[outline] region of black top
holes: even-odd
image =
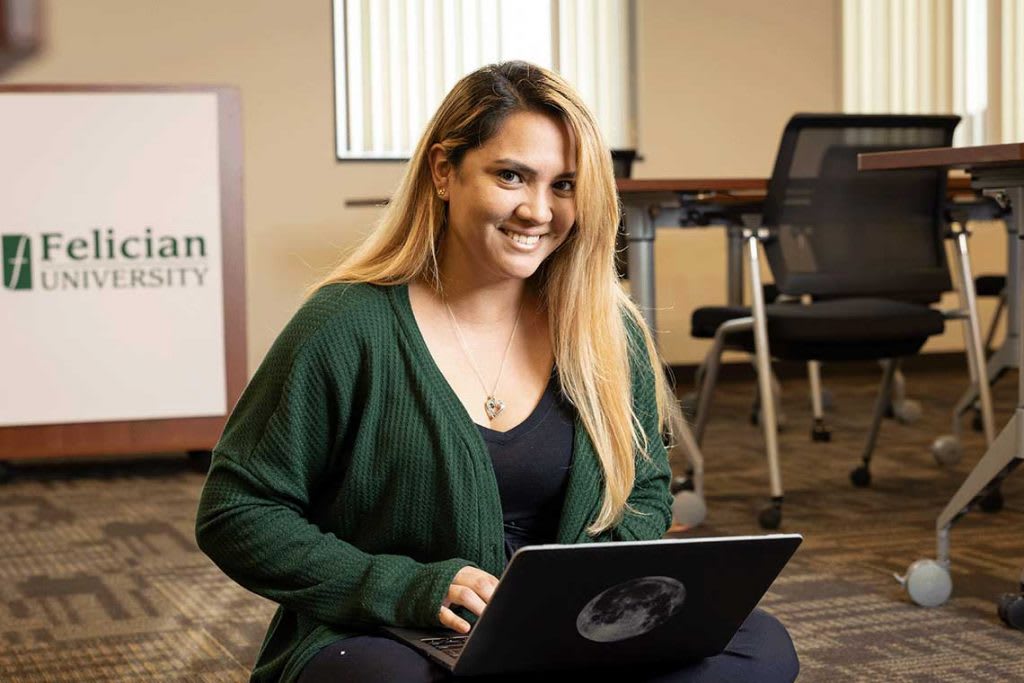
[[[557,372],[553,372],[542,398],[529,417],[509,431],[501,432],[477,425],[488,448],[496,475],[503,512],[506,557],[510,558],[517,549],[525,545],[551,543],[555,541],[572,459],[575,428],[575,410],[561,392]]]

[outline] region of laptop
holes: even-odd
[[[448,629],[426,630],[385,627],[386,633],[414,647],[457,676],[692,661],[721,653],[803,540],[799,534],[766,535],[564,545],[525,546],[517,551],[507,566],[485,612],[465,636]]]

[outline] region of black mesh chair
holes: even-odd
[[[949,235],[945,218],[946,173],[933,170],[858,172],[857,155],[862,152],[948,146],[960,117],[944,116],[797,114],[785,127],[761,216],[745,216],[745,248],[753,307],[702,307],[692,314],[692,335],[715,340],[706,360],[694,431],[699,442],[707,422],[722,351],[727,347],[755,354],[760,396],[770,396],[770,358],[805,361],[883,360],[883,377],[861,464],[850,476],[856,485],[870,484],[869,464],[882,417],[885,413],[900,358],[917,353],[929,337],[943,332],[946,318],[962,318],[970,322],[968,361],[973,375],[983,358],[964,230],[956,230],[957,254],[963,283],[962,309],[944,313],[929,306],[952,286],[943,239]],[[771,502],[758,517],[763,528],[777,528],[781,522],[783,493],[779,466],[775,409],[771,399],[759,401],[770,477]],[[765,305],[759,267],[759,244],[763,246],[778,292],[796,302]],[[982,403],[991,431],[991,401],[983,390]]]

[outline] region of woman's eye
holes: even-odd
[[[570,194],[574,192],[575,186],[574,181],[568,180],[564,180],[562,181],[558,181],[554,186],[555,190],[564,193]]]
[[[498,172],[498,175],[501,180],[508,183],[518,183],[521,179],[520,175],[514,171],[508,170],[503,170]]]

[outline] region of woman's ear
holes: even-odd
[[[452,171],[452,166],[448,159],[447,152],[441,144],[436,143],[429,149],[429,161],[432,178],[437,193],[442,199],[446,200],[448,196],[448,187],[449,181]]]

